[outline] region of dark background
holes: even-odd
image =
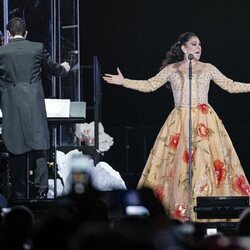
[[[81,38],[81,65],[91,64],[94,55],[98,56],[102,69],[102,73],[116,73],[116,67],[119,66],[125,77],[135,79],[147,79],[157,73],[166,52],[177,39],[180,34],[187,31],[192,31],[197,34],[201,41],[203,50],[201,61],[214,64],[223,73],[230,78],[242,82],[250,82],[250,4],[249,0],[233,1],[224,0],[212,1],[183,1],[154,0],[85,0],[80,2]],[[109,151],[105,153],[103,160],[109,163],[114,168],[121,173],[128,186],[132,187],[136,186],[141,172],[158,132],[174,105],[171,91],[163,87],[152,93],[147,94],[117,86],[109,85],[102,80],[102,123],[107,133],[114,138],[114,144]],[[209,98],[210,103],[218,113],[230,135],[249,180],[250,174],[250,93],[242,94],[229,94],[211,82]],[[87,104],[92,105],[92,82],[83,80],[89,72],[83,70],[82,78]],[[88,122],[92,121],[91,111],[87,117]]]

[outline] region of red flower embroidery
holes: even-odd
[[[179,203],[177,204],[175,204],[175,209],[172,214],[173,214],[173,217],[182,221],[184,221],[188,219],[187,212],[187,206],[183,204]]]
[[[154,190],[155,195],[157,199],[161,202],[163,201],[164,195],[164,187],[162,185],[158,185],[160,186],[157,186]]]
[[[169,169],[169,175],[168,173],[169,177],[173,177],[174,173],[173,169],[175,168],[171,167],[170,171]]]
[[[207,184],[203,184],[205,185],[201,186],[199,191],[200,191],[201,194],[207,186]]]
[[[180,134],[178,133],[175,134],[170,136],[169,147],[174,150],[176,150],[177,146],[178,146]]]
[[[218,160],[215,160],[213,164],[214,166],[215,175],[217,180],[217,187],[219,188],[222,181],[224,181],[226,177],[227,171],[225,167],[223,162],[217,159]]]
[[[247,183],[246,178],[242,175],[238,176],[235,176],[233,179],[232,185],[234,190],[235,191],[243,195],[249,195],[250,192],[250,188],[248,184]]]
[[[197,132],[199,136],[203,139],[207,139],[210,134],[210,132],[208,128],[202,123],[199,123],[197,127]]]
[[[200,111],[201,109],[201,111],[203,114],[207,114],[209,109],[209,106],[206,104],[198,104],[197,107]]]
[[[185,163],[189,163],[189,154],[188,150],[185,150],[183,154],[183,160]],[[191,159],[192,163],[195,158],[195,151],[192,151],[192,155]]]

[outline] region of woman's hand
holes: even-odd
[[[117,75],[109,74],[105,74],[103,77],[104,80],[109,83],[119,85],[123,85],[124,78],[119,68],[117,68],[118,75],[117,73]]]

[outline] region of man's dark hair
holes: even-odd
[[[6,27],[6,29],[10,32],[11,36],[20,35],[24,36],[26,32],[26,26],[25,22],[22,18],[18,17],[16,17],[11,19],[10,19]]]

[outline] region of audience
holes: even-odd
[[[3,238],[2,243],[3,249],[8,250],[6,249],[15,250],[25,250],[30,249],[32,245],[31,243],[33,235],[32,234],[35,227],[35,220],[33,212],[25,206],[19,205],[11,208],[5,212],[2,212],[2,218],[3,216],[2,225],[2,234]]]
[[[248,208],[241,214],[237,230],[234,236],[224,235],[221,231],[213,235],[208,235],[201,229],[200,225],[190,222],[182,222],[172,218],[167,215],[159,202],[154,195],[153,191],[149,189],[133,190],[115,190],[109,193],[101,192],[94,189],[89,181],[88,183],[85,178],[84,188],[74,188],[77,183],[72,183],[72,191],[67,195],[60,197],[55,203],[54,209],[49,212],[49,216],[39,225],[35,224],[35,220],[34,215],[31,210],[24,206],[16,206],[2,209],[0,225],[0,249],[9,250],[101,250],[105,249],[112,250],[135,250],[139,249],[148,250],[166,250],[171,249],[182,250],[235,249],[249,249],[250,237],[249,238],[250,228],[250,208]],[[125,209],[129,207],[134,209],[131,210]],[[118,217],[117,211],[121,212]]]
[[[238,226],[238,235],[241,236],[250,236],[250,208],[245,209],[243,212],[242,212],[240,216],[240,220]]]

